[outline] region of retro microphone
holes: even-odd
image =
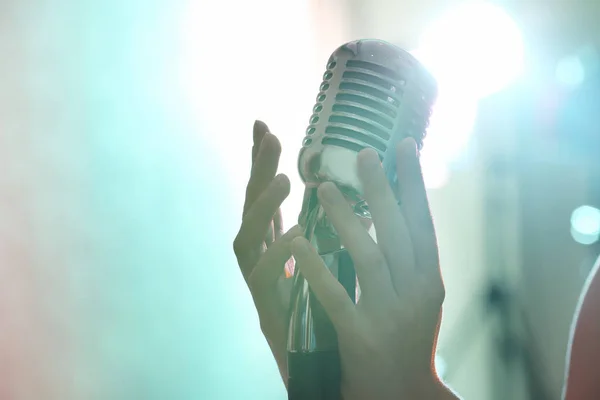
[[[356,302],[360,294],[352,261],[326,216],[317,198],[317,189],[320,183],[328,181],[335,183],[359,217],[370,218],[368,206],[364,200],[362,186],[357,175],[357,155],[363,148],[371,148],[377,151],[389,182],[398,197],[395,153],[396,145],[406,137],[413,137],[421,150],[433,103],[437,95],[437,85],[431,74],[408,52],[388,43],[377,40],[358,40],[343,45],[334,51],[329,59],[298,159],[299,173],[305,184],[305,193],[299,223],[305,230],[305,236],[316,248],[327,266],[345,288],[352,300]],[[293,400],[340,400],[340,364],[335,330],[303,276],[296,268],[290,306],[287,350],[288,354],[288,399]]]

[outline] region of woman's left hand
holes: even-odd
[[[300,269],[337,330],[342,368],[342,391],[344,400],[385,399],[422,399],[455,398],[437,379],[432,363],[441,316],[441,309],[445,293],[439,266],[437,242],[419,162],[416,144],[412,139],[406,139],[398,147],[397,169],[401,201],[399,205],[386,178],[378,156],[373,150],[364,150],[359,154],[358,171],[376,231],[377,243],[373,240],[335,185],[331,183],[324,183],[319,187],[318,194],[326,213],[353,259],[361,289],[361,298],[356,306],[349,298],[344,289],[327,268],[315,250],[305,238],[297,237],[292,243],[292,252]]]

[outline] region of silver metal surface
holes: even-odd
[[[307,282],[299,272],[294,275],[294,289],[292,295],[290,322],[288,334],[288,351],[304,353],[318,351],[335,350],[337,346],[336,336],[330,322],[320,304],[311,291]],[[328,222],[324,212],[317,199],[316,187],[305,189],[304,208],[301,214],[301,225],[305,227],[305,236],[317,249],[323,261],[334,276],[338,277],[340,254],[345,251],[332,227]]]

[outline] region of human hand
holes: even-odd
[[[292,282],[284,273],[285,266],[291,259],[290,245],[293,238],[304,233],[296,226],[284,234],[280,205],[289,194],[290,188],[289,178],[282,174],[275,176],[278,166],[281,149],[280,143],[263,122],[257,121],[254,126],[254,145],[252,151],[252,172],[247,188],[241,228],[234,241],[234,249],[240,268],[252,295],[259,317],[261,328],[270,346],[285,384],[287,385],[286,341],[288,322],[287,318]]]
[[[407,138],[398,148],[398,182],[401,195],[401,206],[398,205],[386,178],[377,155],[373,150],[363,150],[358,156],[358,171],[376,230],[377,244],[355,215],[341,193],[333,183],[324,183],[319,187],[318,195],[326,213],[353,259],[361,289],[361,298],[356,306],[348,297],[345,290],[329,271],[314,248],[304,237],[295,237],[291,247],[297,266],[303,274],[331,320],[337,332],[342,370],[342,392],[344,400],[384,399],[426,399],[455,398],[437,379],[432,362],[441,316],[441,309],[445,292],[439,269],[437,242],[422,176],[415,141]]]

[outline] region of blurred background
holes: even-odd
[[[180,400],[195,399],[282,399],[286,396],[230,245],[239,225],[245,183],[249,173],[252,123],[263,118],[283,142],[282,170],[292,178],[293,191],[283,210],[289,227],[298,215],[302,190],[294,165],[328,55],[341,43],[358,38],[379,38],[401,45],[421,59],[439,79],[440,94],[422,158],[438,235],[447,296],[437,361],[438,373],[467,400],[560,399],[569,331],[581,287],[600,250],[600,132],[595,120],[600,101],[600,77],[598,49],[600,2],[579,0],[523,1],[401,0],[287,0],[223,1],[195,0],[146,1],[0,0],[0,250],[0,399]]]

